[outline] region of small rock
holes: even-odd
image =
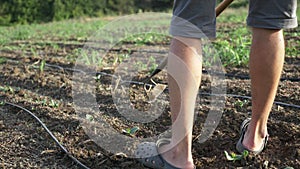
[[[275,164],[278,165],[282,164],[281,163],[281,162],[278,158],[276,161],[275,159]]]
[[[267,169],[268,167],[269,161],[264,161],[263,166],[264,169]]]
[[[295,169],[292,167],[288,166],[283,169]]]
[[[300,148],[297,148],[296,151],[296,157],[300,157]]]
[[[1,119],[0,124],[0,128],[1,130],[4,129],[5,126],[4,125],[3,121]]]

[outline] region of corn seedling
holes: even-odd
[[[14,93],[14,89],[10,86],[0,86],[0,90],[5,92],[9,92]]]
[[[243,106],[249,102],[246,100],[240,101],[242,100],[239,100],[235,102],[235,105],[239,107],[240,108],[245,107]]]
[[[226,157],[228,161],[236,161],[245,159],[249,154],[250,153],[246,150],[241,154],[236,154],[233,152],[229,154],[227,151],[224,151]]]
[[[41,74],[43,74],[46,62],[45,60],[42,60],[40,63],[39,69]]]
[[[130,55],[126,53],[127,54],[122,54],[118,55],[118,59],[119,63],[122,63],[124,60],[129,58],[130,56]]]
[[[37,57],[38,55],[38,53],[35,48],[31,47],[30,50],[33,57]]]
[[[157,68],[158,64],[157,65],[156,60],[154,56],[150,56],[148,64],[150,68],[150,72],[152,72]]]
[[[59,103],[53,100],[51,100],[49,104],[50,107],[54,107],[55,108],[59,107]]]
[[[125,131],[123,128],[122,132],[125,134],[132,136],[136,134],[136,133],[139,129],[139,127],[134,127],[132,128],[127,128]]]
[[[88,114],[86,114],[86,120],[90,121],[90,122],[94,121],[94,117],[92,115]]]

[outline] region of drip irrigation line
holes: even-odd
[[[202,70],[202,73],[207,74],[215,75],[220,76],[225,76],[227,77],[240,79],[245,80],[250,79],[250,76],[244,75],[238,75],[229,73],[225,73],[212,71]],[[287,81],[296,82],[300,82],[300,78],[294,78],[282,77],[281,76],[280,81]]]
[[[61,70],[75,72],[79,73],[94,74],[104,74],[108,76],[113,76],[111,77],[115,76],[104,72],[86,72],[82,70],[73,68],[68,68],[57,65],[46,63],[45,62],[45,66],[52,68],[58,69]],[[239,75],[228,73],[214,72],[210,72],[206,70],[202,70],[202,73],[205,74],[209,74],[217,76],[224,76],[228,77],[233,78],[244,80],[246,80],[250,79],[250,77],[246,75]],[[280,81],[287,81],[296,82],[300,82],[300,78],[292,78],[286,77],[282,77],[281,76]],[[11,60],[9,61],[13,62],[17,62],[19,61]]]
[[[66,70],[68,71],[81,73],[92,74],[102,74],[113,77],[114,75],[103,72],[86,72],[82,70],[73,68],[67,68],[60,66],[46,63],[45,65],[48,67],[54,68],[62,70]],[[208,74],[218,76],[224,76],[234,78],[245,80],[250,79],[250,77],[245,75],[239,75],[228,73],[215,72],[213,71],[202,70],[203,75],[204,74]],[[300,78],[293,78],[284,77],[280,78],[280,81],[287,81],[296,82],[300,82]]]
[[[300,105],[286,103],[278,101],[274,101],[274,104],[282,106],[291,107],[295,108],[300,109]],[[252,98],[249,96],[244,96],[232,94],[227,94],[225,95],[231,97],[235,98],[239,98],[251,100]],[[207,95],[210,95],[208,92]]]
[[[74,72],[78,72],[86,74],[90,74],[108,76],[120,80],[120,83],[118,84],[127,84],[125,83],[140,85],[144,85],[148,87],[154,86],[153,84],[137,81],[132,80],[132,81],[125,80],[119,79],[121,78],[115,75],[104,72],[84,72],[83,70],[71,68],[65,68],[57,65],[47,64],[46,65],[46,66],[70,71]],[[198,94],[203,95],[211,95],[225,96],[230,97],[247,99],[251,100],[251,97],[249,96],[244,96],[232,94],[218,95],[219,94],[205,93],[201,93],[201,92]],[[274,101],[274,104],[280,105],[282,106],[291,107],[295,108],[300,109],[300,105],[291,104],[278,101]],[[224,74],[212,72],[213,75],[218,75],[223,76]],[[246,78],[246,77],[249,78],[248,76],[240,76],[238,77]],[[208,73],[208,71],[204,70],[203,71],[204,73]],[[300,79],[297,79],[297,81],[300,81]],[[237,76],[232,75],[235,77],[237,77]],[[168,90],[168,88],[164,89],[167,90]],[[210,74],[212,73],[210,72],[209,72]]]
[[[12,103],[6,102],[5,103],[5,104],[15,107],[16,107],[26,112],[32,116],[46,131],[55,142],[63,151],[66,154],[75,162],[82,168],[85,169],[91,169],[82,163],[72,155],[69,152],[57,139],[53,134],[41,120],[33,113],[27,109],[18,105]]]

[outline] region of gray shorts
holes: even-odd
[[[216,0],[174,0],[173,15],[170,28],[170,34],[173,36],[178,36],[196,38],[201,38],[205,37],[214,38],[216,35],[216,17],[215,12]],[[247,19],[247,25],[253,27],[259,28],[274,29],[284,29],[297,27],[297,18],[296,14],[297,4],[297,0],[249,0],[249,11]]]

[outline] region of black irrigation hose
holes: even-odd
[[[109,76],[116,79],[118,79],[120,78],[115,75],[103,72],[84,72],[83,70],[71,68],[65,68],[57,65],[47,64],[46,65],[46,66],[58,69],[65,70],[73,72],[78,72],[88,74],[93,74],[98,75]],[[282,102],[276,101],[274,101],[274,105],[275,104],[283,106],[291,107],[300,109],[300,105],[290,104]],[[138,81],[128,81],[120,80],[123,81],[119,84],[131,83],[132,84],[149,86],[153,86],[153,85],[146,83]],[[237,98],[240,98],[252,100],[250,96],[244,96],[232,94],[226,94],[226,96]],[[223,74],[216,72],[210,72],[211,74],[218,75],[223,75]],[[205,95],[212,95],[214,94],[208,93],[201,93],[201,92],[198,94]],[[234,77],[249,78],[248,76],[234,76],[233,74]],[[203,69],[203,73],[208,73],[208,71],[204,70]],[[299,81],[300,81],[300,79],[293,79]],[[286,79],[284,80],[288,80],[290,79]],[[167,89],[166,89],[164,90],[169,90]]]
[[[240,79],[245,80],[250,79],[250,77],[246,75],[238,75],[229,73],[225,73],[215,72],[209,72],[206,70],[202,70],[202,73],[206,74],[210,73],[212,75],[218,75],[223,76],[225,75],[227,77]],[[72,68],[67,68],[57,65],[55,65],[47,63],[46,62],[45,66],[52,68],[74,72],[87,73],[81,70]],[[282,77],[281,76],[280,81],[287,81],[296,82],[300,82],[300,78],[292,78],[286,77]],[[104,72],[102,72],[89,72],[89,73],[100,74]],[[158,50],[156,53],[160,53]]]
[[[69,152],[57,139],[53,134],[41,120],[33,113],[25,108],[15,104],[7,102],[5,102],[5,104],[15,107],[16,107],[28,113],[29,114],[38,121],[41,125],[51,137],[55,142],[63,151],[66,154],[75,162],[82,168],[87,169],[91,169],[85,165],[78,160],[72,155]]]
[[[222,76],[226,75],[224,76],[234,78],[245,80],[250,79],[250,77],[245,75],[239,75],[227,73],[223,74],[225,73],[215,72],[209,72],[205,70],[204,70],[201,72],[206,74],[209,73],[213,75],[218,75]],[[287,81],[296,82],[300,82],[300,78],[293,78],[284,77],[280,78],[280,81]]]
[[[226,75],[224,76],[234,78],[245,80],[250,79],[250,77],[245,75],[238,75],[229,73],[225,73],[224,75],[224,73],[216,72],[209,72],[206,70],[202,70],[202,73],[207,74],[215,75],[219,76],[218,75],[222,76]],[[88,73],[81,70],[72,68],[65,68],[61,66],[50,64],[46,63],[45,65],[49,67],[55,68],[58,69],[70,71],[75,72],[86,73]],[[287,81],[296,82],[300,82],[300,78],[293,78],[284,77],[280,78],[280,81]],[[89,74],[93,73],[94,74],[100,74],[105,72],[89,72]]]
[[[295,108],[300,109],[300,105],[290,104],[278,101],[274,101],[274,104],[288,107],[292,107]],[[244,96],[232,94],[226,94],[226,96],[236,98],[248,99],[250,100],[253,99],[249,96]],[[207,93],[203,93],[201,94],[211,95],[213,94]]]

